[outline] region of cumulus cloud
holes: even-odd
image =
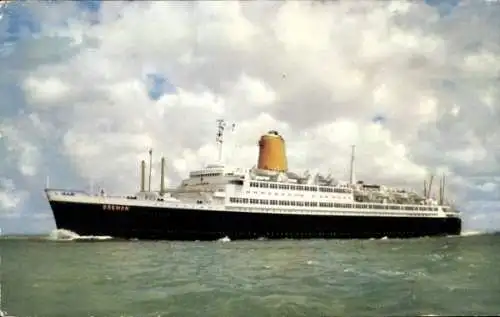
[[[16,213],[15,210],[20,204],[26,193],[16,190],[14,183],[11,179],[4,178],[0,178],[0,210],[2,210],[2,216],[7,217],[14,217],[19,216],[19,213]]]
[[[45,174],[56,174],[60,184],[85,186],[91,180],[114,191],[136,190],[138,183],[138,160],[146,158],[148,147],[153,147],[155,156],[166,155],[168,164],[168,180],[171,185],[183,178],[189,170],[216,159],[215,120],[221,117],[236,123],[236,130],[228,134],[225,155],[228,164],[250,166],[256,164],[258,136],[270,129],[277,129],[287,141],[290,168],[297,171],[316,170],[347,180],[350,144],[357,144],[357,178],[370,182],[382,182],[419,189],[426,174],[446,171],[449,195],[462,203],[479,197],[497,200],[498,196],[499,145],[498,122],[500,61],[498,5],[463,2],[444,15],[436,8],[421,2],[384,1],[286,2],[128,2],[104,1],[98,13],[80,13],[76,3],[30,4],[29,9],[41,23],[39,33],[17,45],[0,65],[0,86],[16,82],[22,98],[12,99],[21,112],[2,107],[0,121],[5,162],[2,170],[21,187],[42,189]],[[164,76],[174,88],[157,98],[151,98],[148,92],[152,84],[145,74]],[[469,226],[479,223],[470,218]]]

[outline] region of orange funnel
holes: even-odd
[[[261,137],[258,144],[259,146],[258,169],[265,170],[277,171],[282,172],[286,172],[288,168],[287,165],[286,151],[285,142],[283,138],[279,135],[277,131],[270,131]]]

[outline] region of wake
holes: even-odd
[[[489,235],[494,234],[493,232],[481,231],[467,230],[469,231],[464,231],[459,235],[462,237],[474,236],[485,235]]]
[[[115,239],[111,236],[93,236],[95,235],[82,236],[72,231],[64,229],[56,229],[51,231],[49,235],[44,238],[45,240],[54,241],[105,241]],[[450,237],[466,237],[481,236],[496,235],[500,235],[500,232],[493,232],[473,230],[469,230],[467,231],[463,231],[460,235],[456,236],[447,236]],[[226,236],[215,241],[218,242],[222,242],[224,243],[231,242],[230,238]],[[368,240],[400,240],[398,239],[388,239],[386,236],[381,238],[372,238]],[[263,238],[259,238],[258,241],[264,240],[268,240]],[[133,241],[137,241],[139,239],[130,239]]]
[[[51,232],[47,238],[47,240],[54,241],[101,241],[110,240],[114,238],[110,236],[95,236],[91,235],[87,236],[81,236],[76,233],[69,230],[63,229],[56,229]]]
[[[5,311],[0,310],[0,317],[14,317],[16,316],[10,315]]]

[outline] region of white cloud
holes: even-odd
[[[64,98],[67,93],[69,93],[69,87],[59,78],[55,78],[27,78],[24,83],[27,91],[27,97],[32,99],[30,101],[37,105],[50,104],[58,104],[57,102]]]
[[[464,213],[464,217],[467,225],[467,230],[497,231],[500,226],[500,204],[498,201],[484,200],[479,200],[477,201],[471,201],[467,203],[467,212]]]
[[[99,24],[91,24],[85,15],[75,15],[75,3],[51,4],[50,9],[29,5],[45,23],[37,39],[17,48],[9,63],[15,73],[24,90],[27,104],[23,114],[1,116],[0,123],[9,163],[19,171],[19,185],[39,175],[40,164],[57,154],[70,163],[69,167],[84,179],[92,178],[101,185],[118,190],[135,190],[138,184],[138,160],[147,158],[147,148],[154,147],[155,158],[166,155],[169,182],[176,182],[190,170],[216,159],[215,120],[221,117],[236,123],[236,131],[228,134],[225,156],[230,164],[252,166],[257,162],[257,139],[269,129],[277,129],[286,138],[290,168],[299,171],[318,169],[347,180],[350,144],[357,144],[357,176],[368,182],[386,182],[419,189],[427,171],[447,169],[450,194],[464,200],[478,193],[499,199],[494,175],[499,173],[498,130],[500,95],[498,81],[500,62],[498,7],[474,4],[459,6],[446,17],[440,18],[437,11],[423,2],[382,1],[290,2],[102,2]],[[148,97],[144,72],[163,74],[177,90],[154,101]],[[381,124],[371,123],[375,116],[384,117]],[[482,19],[470,19],[471,10]],[[61,22],[71,15],[70,24]]]
[[[234,90],[232,94],[234,98],[231,103],[236,105],[237,103],[246,105],[248,107],[264,107],[271,106],[277,101],[277,97],[275,92],[265,83],[257,79],[251,78],[245,74],[242,74],[239,79],[237,83],[233,87]],[[229,95],[229,99],[232,99]]]
[[[4,178],[0,178],[0,216],[5,217],[16,217],[20,215],[19,209],[18,208],[21,203],[24,197],[25,199],[26,193],[22,191],[16,190],[14,183],[11,179]]]
[[[487,51],[482,51],[475,55],[466,57],[465,62],[465,66],[467,71],[474,73],[478,73],[482,76],[490,76],[494,77],[499,75],[500,71],[500,56]]]
[[[496,190],[498,190],[498,185],[492,182],[487,182],[479,186],[483,191],[488,192],[492,192]]]
[[[24,176],[31,177],[37,174],[39,160],[41,155],[37,146],[29,139],[33,136],[27,134],[28,131],[23,131],[21,128],[27,124],[37,126],[39,134],[44,132],[44,128],[35,114],[31,114],[20,119],[15,123],[8,123],[0,124],[0,129],[2,132],[2,139],[7,151],[4,164],[7,164],[7,158],[12,157],[16,166],[18,171]]]

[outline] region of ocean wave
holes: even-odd
[[[479,231],[469,230],[468,231],[464,231],[459,235],[463,237],[469,236],[473,236],[484,235],[492,234],[492,232],[483,231]]]
[[[10,315],[5,311],[0,310],[0,317],[15,317],[17,316]]]
[[[219,242],[229,242],[232,240],[227,236],[224,237],[217,240]]]
[[[56,241],[101,241],[110,240],[114,238],[110,236],[96,236],[92,235],[86,236],[81,236],[78,234],[72,231],[64,229],[56,229],[52,231],[51,232],[47,238],[47,240]]]

